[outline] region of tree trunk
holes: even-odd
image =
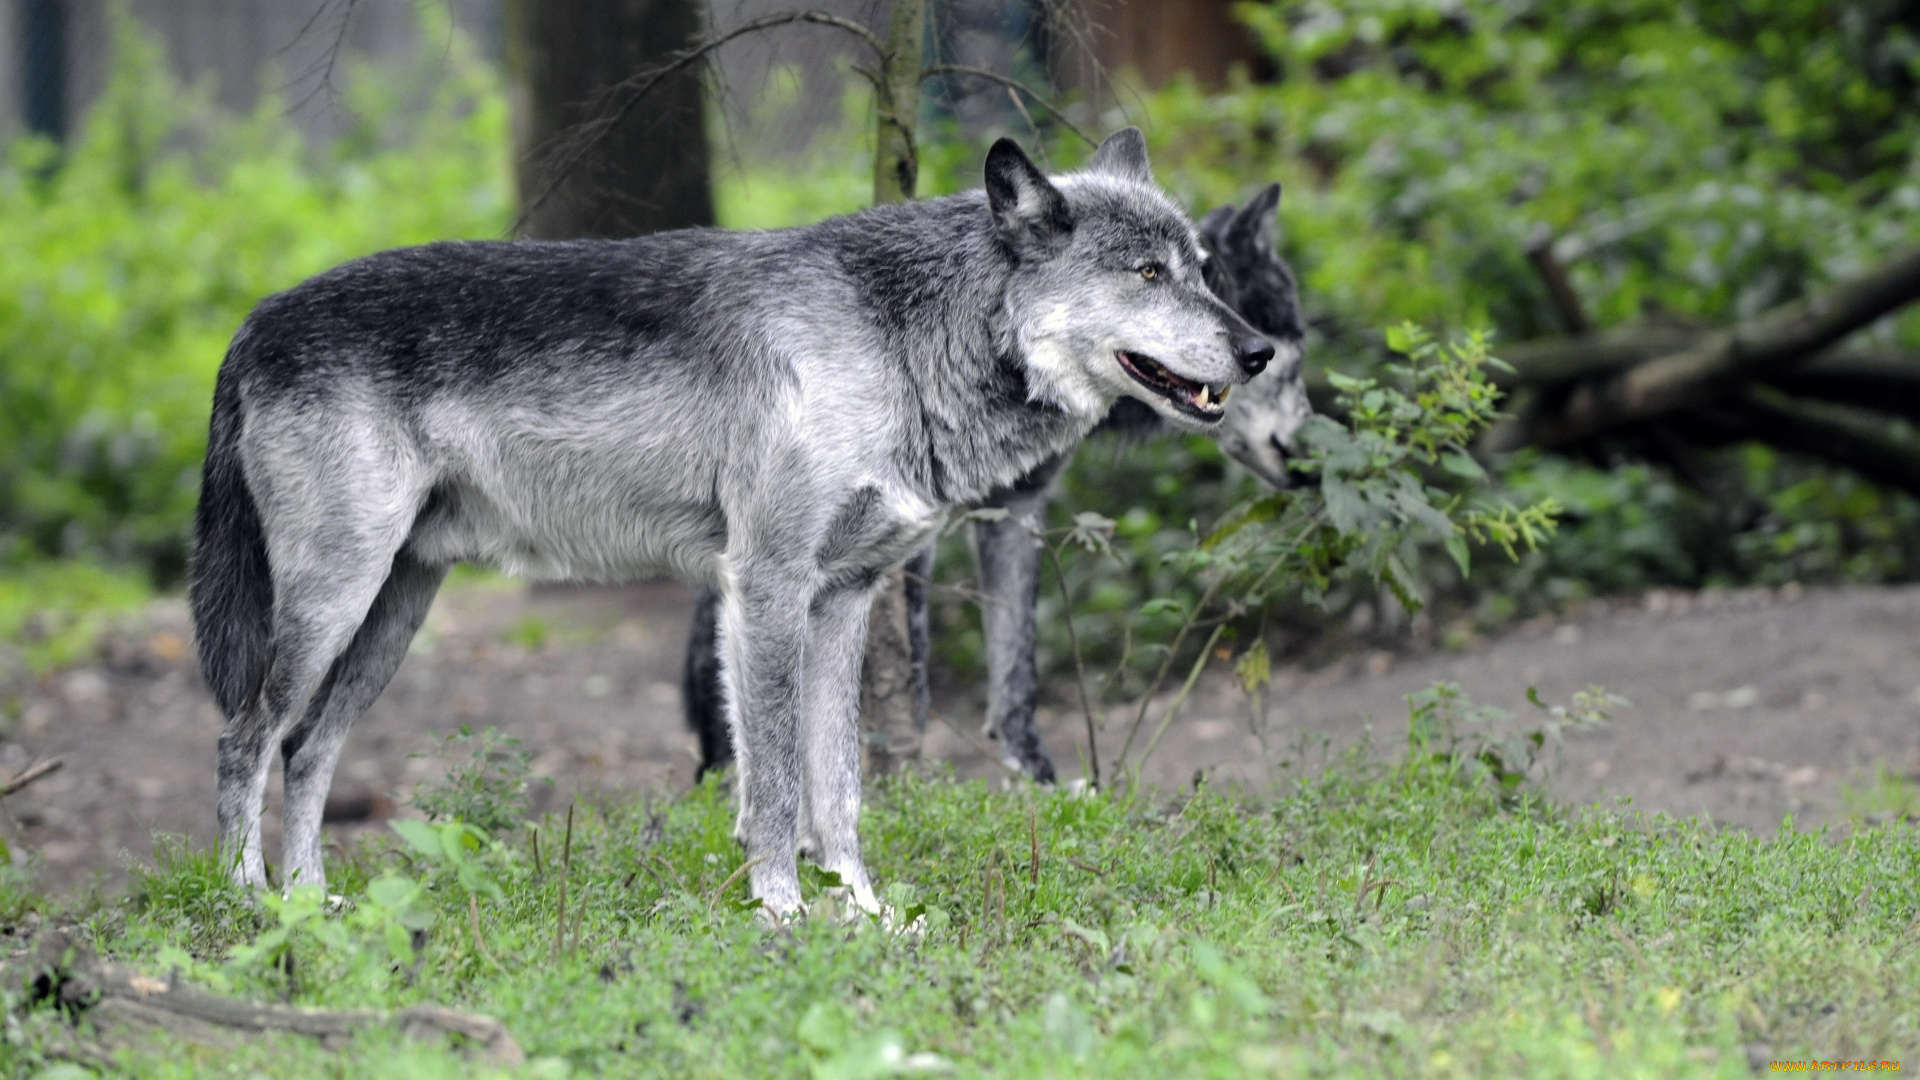
[[[919,106],[925,12],[925,0],[895,0],[889,23],[888,54],[880,59],[881,80],[875,94],[876,133],[874,171],[874,205],[880,205],[909,200],[915,196],[918,168],[915,123]]]
[[[868,774],[883,775],[920,756],[925,720],[919,699],[903,571],[897,569],[888,575],[871,608],[862,682],[861,724]],[[919,105],[925,11],[925,0],[895,0],[889,23],[888,54],[878,59],[879,81],[875,88],[875,147],[873,201],[876,206],[914,198],[918,168],[914,124]]]
[[[644,105],[602,130],[606,91],[623,80],[658,67],[702,35],[701,7],[693,0],[508,0],[508,63],[513,85],[519,186],[527,236],[544,239],[629,237],[667,229],[714,224],[700,67],[694,66],[653,89]],[[561,175],[553,175],[553,150],[591,137],[591,149]]]

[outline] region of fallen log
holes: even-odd
[[[1780,449],[1818,458],[1849,468],[1870,480],[1920,496],[1920,433],[1910,424],[1864,408],[1801,399],[1771,386],[1751,386],[1714,411],[1724,412],[1752,438]]]
[[[1527,443],[1549,448],[1573,445],[1615,427],[1647,421],[1726,396],[1744,384],[1768,379],[1920,296],[1920,249],[1913,250],[1822,294],[1786,305],[1750,322],[1715,332],[1676,353],[1639,363],[1624,371],[1577,385],[1561,406],[1529,424]]]
[[[397,1011],[320,1009],[246,1002],[212,994],[172,978],[158,978],[101,958],[62,929],[39,932],[29,953],[0,963],[0,987],[12,992],[9,1000],[30,1003],[52,999],[77,1023],[71,1039],[53,1050],[63,1056],[93,1064],[111,1064],[112,1052],[145,1044],[158,1034],[216,1049],[235,1049],[255,1038],[271,1034],[290,1034],[314,1038],[329,1049],[343,1046],[361,1031],[385,1026],[413,1039],[451,1039],[484,1064],[507,1066],[523,1063],[525,1055],[504,1025],[494,1018],[426,1004]]]

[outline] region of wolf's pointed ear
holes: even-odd
[[[1262,255],[1270,255],[1273,250],[1273,228],[1282,191],[1280,183],[1272,183],[1258,194],[1237,214],[1231,227],[1235,241]]]
[[[1088,170],[1142,183],[1152,184],[1153,180],[1144,135],[1137,127],[1128,126],[1113,133],[1096,150],[1088,165]]]
[[[1225,204],[1207,212],[1196,224],[1205,244],[1214,251],[1218,252],[1236,220],[1238,208],[1231,204]]]
[[[1020,254],[1046,255],[1057,251],[1070,236],[1073,226],[1072,215],[1065,198],[1011,139],[1001,138],[993,144],[987,156],[985,168],[985,185],[994,222],[1001,238]]]

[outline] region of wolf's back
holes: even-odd
[[[243,329],[233,344],[216,380],[207,454],[195,525],[196,542],[191,564],[190,603],[203,674],[222,712],[230,717],[248,706],[258,691],[267,665],[274,594],[259,512],[244,475],[239,446],[243,423],[236,361],[248,346],[250,335]]]

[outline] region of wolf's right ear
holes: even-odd
[[[985,186],[997,233],[1018,254],[1044,256],[1057,252],[1069,238],[1074,224],[1066,199],[1011,139],[1001,138],[990,147],[985,166]]]
[[[1100,172],[1141,183],[1152,184],[1153,180],[1144,134],[1136,127],[1129,126],[1116,131],[1100,144],[1088,164],[1088,171]]]

